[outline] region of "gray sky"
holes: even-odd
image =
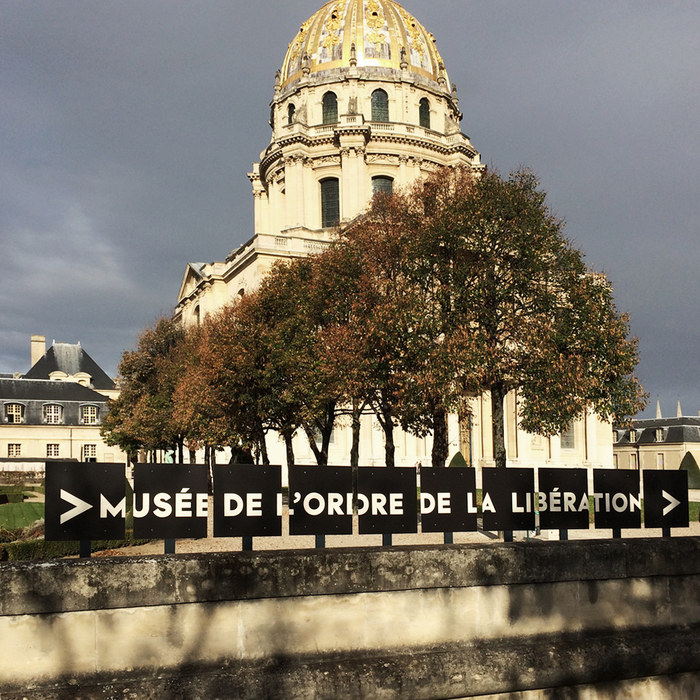
[[[62,342],[79,342],[108,373],[114,375],[122,352],[134,346],[138,330],[172,309],[187,262],[220,260],[252,235],[253,202],[246,173],[270,140],[268,119],[275,74],[300,24],[320,7],[321,0],[227,0],[2,0],[0,7],[0,372],[29,369],[29,335],[37,333]],[[678,399],[686,415],[700,411],[698,269],[700,262],[700,4],[695,0],[407,0],[402,4],[434,34],[465,116],[462,126],[486,163],[505,173],[525,164],[537,173],[556,213],[567,220],[567,233],[592,267],[606,273],[613,282],[618,309],[631,312],[633,333],[640,338],[639,376],[652,397],[645,415],[652,415],[659,398],[664,415],[674,415]]]

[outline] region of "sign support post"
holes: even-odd
[[[80,558],[91,558],[91,540],[80,540],[80,544],[79,555]]]

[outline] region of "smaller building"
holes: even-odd
[[[620,469],[667,470],[676,470],[683,468],[688,470],[691,487],[698,488],[694,483],[700,460],[700,416],[680,416],[673,418],[633,419],[630,427],[615,427],[614,432],[613,456],[615,467]]]
[[[13,472],[44,472],[46,460],[65,460],[111,462],[126,462],[126,457],[118,448],[106,445],[100,433],[101,426],[108,409],[107,400],[118,395],[118,389],[113,381],[78,344],[53,343],[47,352],[44,336],[31,336],[31,352],[32,368],[24,375],[0,375],[0,471]]]

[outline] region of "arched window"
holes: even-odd
[[[322,102],[323,114],[323,124],[329,124],[336,123],[338,120],[337,95],[331,91],[324,94]]]
[[[380,192],[384,193],[388,195],[392,195],[393,189],[393,178],[386,176],[377,176],[372,178],[372,194],[374,195]]]
[[[321,181],[321,224],[323,228],[334,227],[338,222],[340,217],[339,198],[339,180],[336,178],[330,178]]]
[[[372,121],[377,122],[389,122],[388,96],[387,93],[381,89],[377,89],[372,94],[371,99]]]
[[[429,102],[427,98],[422,98],[419,103],[419,126],[430,129],[430,106]]]
[[[295,105],[291,103],[288,106],[288,123],[289,125],[293,124],[294,120],[295,112]]]

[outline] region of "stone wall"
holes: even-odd
[[[507,700],[601,700],[611,698],[683,700],[700,696],[700,538],[679,538],[254,552],[10,563],[0,564],[0,695],[2,699],[121,698],[361,699],[366,698],[425,700],[475,697]]]

